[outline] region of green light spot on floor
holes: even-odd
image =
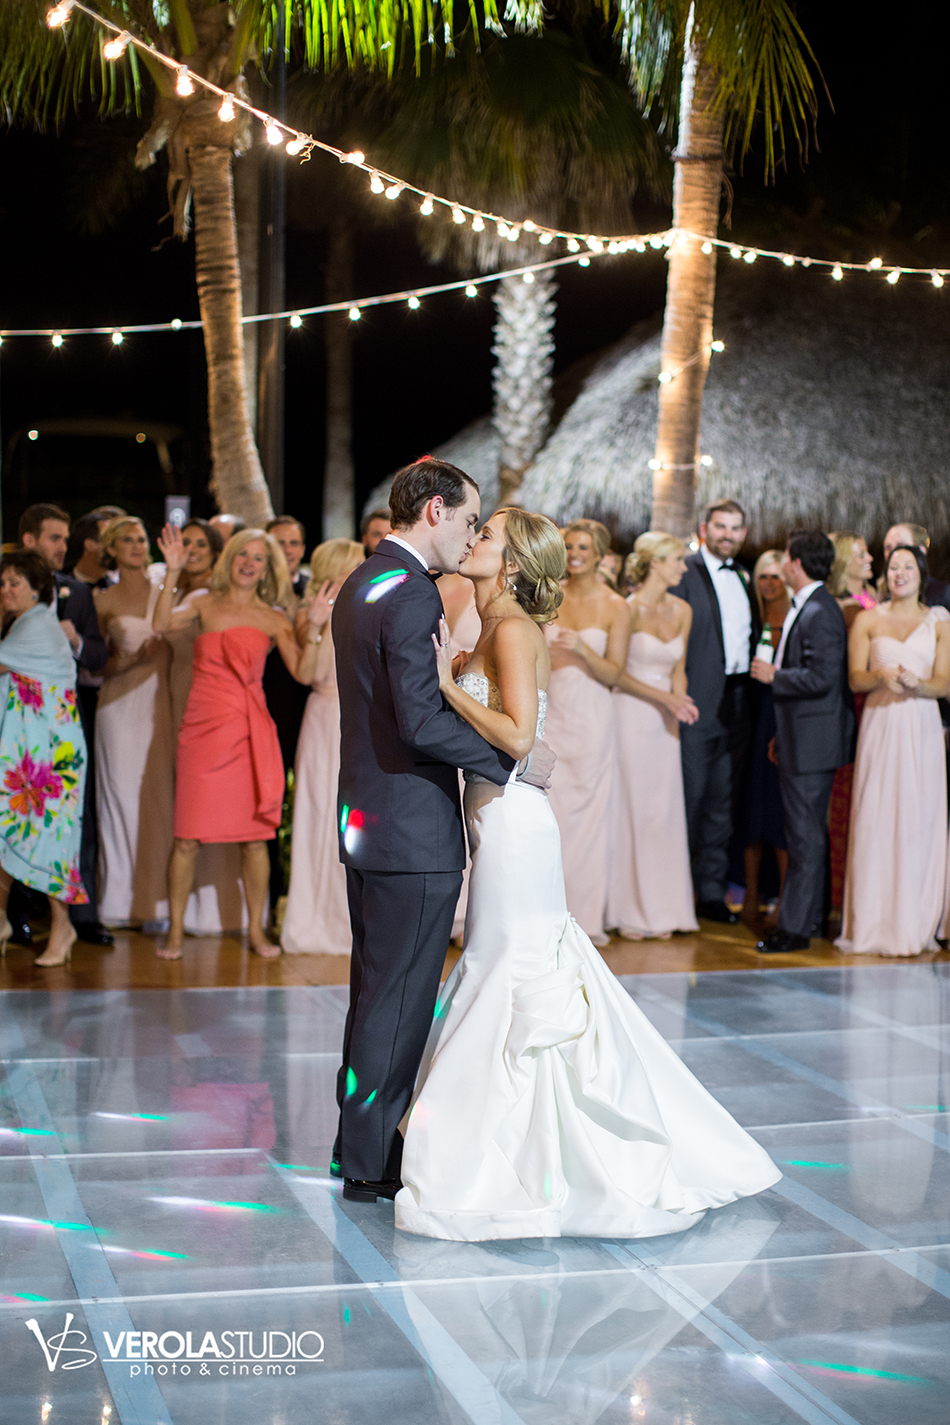
[[[49,1300],[49,1299],[36,1294],[24,1292],[15,1293],[15,1299],[24,1301],[45,1302]]]
[[[79,1231],[88,1230],[92,1230],[90,1225],[64,1221],[50,1221],[49,1225],[57,1230]]]
[[[318,1170],[309,1165],[287,1164],[277,1164],[278,1167],[285,1170],[302,1172],[311,1171],[316,1171]]]
[[[344,1325],[349,1325],[351,1320],[351,1315],[350,1308],[346,1305],[344,1305],[343,1314],[343,1319]]]
[[[929,1105],[904,1105],[905,1111],[934,1112],[947,1112],[947,1106],[940,1104],[933,1104]]]
[[[348,1067],[346,1077],[346,1099],[352,1096],[357,1092],[358,1082],[357,1077],[351,1067]]]
[[[378,1091],[373,1090],[366,1100],[364,1105],[368,1106],[372,1104],[376,1097]]]
[[[154,1121],[168,1121],[168,1115],[150,1114],[131,1115],[141,1120]]]
[[[229,1201],[223,1201],[213,1204],[223,1208],[240,1209],[260,1212],[265,1213],[277,1213],[281,1209],[265,1204],[253,1202]]]
[[[49,1130],[41,1130],[30,1128],[20,1128],[11,1131],[21,1136],[56,1136],[55,1131]]]
[[[848,1165],[839,1163],[832,1163],[815,1160],[782,1160],[784,1166],[799,1166],[808,1168],[835,1171],[847,1171]]]
[[[843,1363],[831,1363],[806,1360],[798,1363],[809,1368],[878,1379],[891,1380],[912,1383],[927,1384],[926,1378],[906,1374],[860,1367]]]

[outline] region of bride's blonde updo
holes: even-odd
[[[509,583],[521,608],[538,624],[548,623],[554,616],[563,598],[561,583],[566,571],[566,553],[563,538],[557,526],[547,517],[515,507],[506,507],[495,512],[505,517],[505,560],[517,565],[517,573],[509,577]]]
[[[681,539],[662,531],[648,531],[637,538],[633,552],[628,556],[624,570],[625,581],[630,585],[641,585],[647,577],[653,562],[675,553],[685,553],[685,544]]]

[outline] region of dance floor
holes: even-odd
[[[607,959],[640,956],[622,983],[707,1087],[764,1145],[786,1174],[774,1190],[709,1214],[693,1232],[642,1241],[577,1239],[451,1244],[396,1233],[391,1204],[348,1205],[327,1173],[334,1126],[334,1082],[347,996],[343,985],[307,983],[301,964],[249,962],[234,945],[235,974],[224,974],[222,947],[190,946],[184,966],[157,967],[146,942],[119,943],[130,989],[102,986],[103,952],[78,950],[71,970],[33,972],[27,951],[10,951],[0,1023],[0,1419],[66,1425],[356,1425],[382,1420],[388,1425],[620,1425],[946,1424],[950,1416],[950,1093],[950,965],[945,955],[924,963],[837,964],[826,949],[814,965],[760,961],[738,934],[733,968],[673,968],[650,957],[685,953],[681,945],[607,951]],[[703,955],[733,953],[709,937]]]

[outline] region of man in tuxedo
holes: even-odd
[[[755,658],[751,671],[753,679],[772,687],[776,722],[774,753],[778,764],[788,852],[788,865],[776,931],[758,944],[759,953],[784,953],[809,949],[811,936],[818,932],[823,918],[828,857],[827,813],[835,770],[851,760],[854,725],[853,702],[848,683],[846,626],[840,607],[825,585],[834,561],[834,546],[821,531],[797,531],[790,536],[783,563],[783,577],[794,595],[773,664]]]
[[[344,1177],[344,1197],[360,1202],[396,1196],[403,1143],[397,1127],[408,1106],[432,1018],[462,879],[465,851],[457,768],[467,768],[501,787],[513,769],[512,759],[491,746],[447,705],[440,694],[433,642],[443,611],[435,580],[439,573],[455,573],[473,547],[480,504],[477,485],[455,465],[427,457],[397,473],[391,492],[393,532],[343,585],[331,618],[341,710],[341,763],[338,813],[353,939],[349,1005],[337,1091],[341,1114],[331,1170]],[[529,781],[547,787],[551,756],[535,751]]]
[[[36,504],[25,510],[19,522],[19,540],[23,548],[36,550],[47,560],[54,572],[57,613],[76,660],[78,673],[96,674],[108,661],[108,650],[100,631],[98,619],[90,590],[87,585],[61,572],[66,555],[69,533],[69,516],[53,504]],[[77,701],[87,746],[87,771],[80,854],[80,874],[89,899],[86,905],[69,906],[70,918],[80,939],[93,945],[110,946],[114,943],[112,934],[100,923],[98,915],[97,878],[98,845],[94,772],[94,704],[91,710],[85,696],[87,689],[77,684]],[[15,887],[8,906],[8,915],[20,943],[31,943],[25,892]]]
[[[360,534],[364,549],[367,558],[375,552],[381,540],[389,536],[391,532],[391,512],[387,509],[376,508],[364,515],[361,524]]]
[[[744,510],[733,500],[720,500],[708,508],[700,528],[701,548],[686,558],[686,573],[673,593],[691,604],[693,620],[685,659],[689,693],[700,711],[695,724],[680,726],[685,801],[697,915],[720,923],[734,923],[739,919],[725,904],[730,845],[752,733],[749,668],[761,627],[758,605],[747,572],[734,561],[747,535]]]

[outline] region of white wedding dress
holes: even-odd
[[[465,814],[473,860],[464,954],[442,989],[406,1129],[401,1189],[395,1200],[395,1226],[405,1231],[448,1240],[471,1241],[544,1236],[645,1237],[680,1232],[696,1224],[706,1210],[767,1189],[782,1176],[769,1157],[698,1082],[625,992],[566,908],[558,826],[543,792],[513,779],[504,787],[466,777]],[[480,674],[462,674],[458,684],[486,706],[500,707],[498,689]],[[538,736],[543,733],[546,697],[540,695]]]

